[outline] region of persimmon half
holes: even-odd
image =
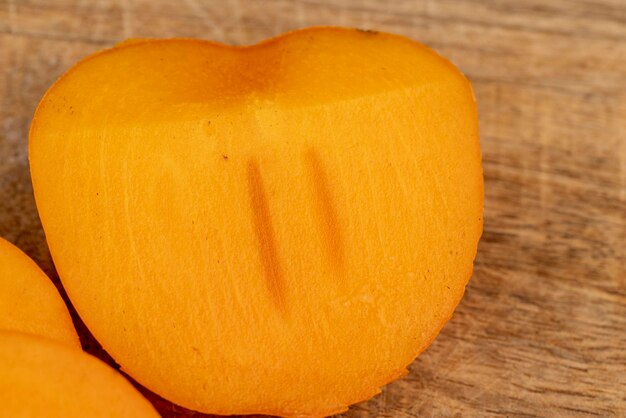
[[[54,261],[72,302],[90,330],[127,373],[158,394],[187,408],[218,414],[262,413],[285,416],[322,416],[345,410],[347,406],[375,395],[381,386],[404,374],[408,364],[429,345],[452,314],[470,277],[482,225],[483,187],[476,107],[469,81],[451,63],[423,45],[400,36],[339,28],[315,28],[292,32],[250,47],[233,47],[200,40],[177,39],[133,41],[88,57],[69,70],[44,96],[34,116],[30,137],[30,162],[36,201]]]
[[[54,285],[45,273],[38,267],[36,263],[18,248],[4,239],[0,237],[0,330],[15,331],[33,334],[49,338],[76,348],[80,348],[79,339],[66,306]]]
[[[0,397],[1,413],[2,417],[91,418],[111,418],[116,417],[155,418],[159,416],[150,403],[120,374],[99,360],[83,352],[46,338],[15,332],[0,331]]]

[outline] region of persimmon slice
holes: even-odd
[[[87,417],[99,418],[114,417],[156,418],[159,416],[149,402],[120,374],[99,360],[85,353],[54,341],[36,336],[14,332],[0,331],[0,401],[3,416],[12,417],[80,418]]]
[[[403,374],[407,365],[429,345],[457,307],[470,276],[482,225],[483,186],[476,107],[469,81],[449,62],[421,44],[399,36],[335,28],[316,28],[293,32],[250,47],[231,47],[200,40],[153,40],[127,43],[88,57],[66,73],[45,95],[34,117],[30,139],[30,160],[36,200],[51,252],[66,290],[88,327],[126,372],[163,397],[192,409],[219,414],[265,413],[286,416],[319,416],[338,412],[379,392],[379,387]]]
[[[0,237],[0,330],[18,331],[43,336],[80,349],[80,343],[68,311],[65,304],[54,285],[43,271],[25,254],[19,248]]]

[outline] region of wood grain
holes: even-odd
[[[519,0],[335,1],[306,1],[96,0],[0,0],[0,233],[30,254],[58,283],[34,205],[27,161],[27,138],[29,122],[37,103],[48,86],[77,59],[127,37],[184,36],[198,37],[245,45],[296,27],[325,24],[370,28],[403,34],[426,43],[454,61],[471,78],[479,105],[486,188],[485,232],[479,250],[475,273],[457,313],[432,346],[412,364],[409,376],[386,387],[380,396],[352,408],[344,417],[625,417],[626,411],[626,5],[623,0]],[[195,414],[148,394],[165,417],[191,416]],[[106,359],[105,355],[74,314],[86,349]]]

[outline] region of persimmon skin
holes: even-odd
[[[44,272],[30,258],[14,245],[0,237],[0,330],[16,331],[38,335],[49,338],[76,348],[80,348],[79,339],[66,306],[54,285]]]
[[[381,386],[403,375],[408,364],[431,343],[458,305],[470,276],[482,225],[483,186],[476,108],[469,82],[452,64],[417,42],[399,36],[337,28],[313,28],[289,33],[250,47],[232,47],[199,40],[135,40],[91,56],[77,64],[49,90],[37,109],[30,134],[30,158],[35,198],[53,257],[67,292],[87,326],[127,373],[161,396],[191,409],[218,414],[261,413],[284,416],[325,416],[345,410],[351,404],[375,396]]]
[[[159,416],[150,403],[120,374],[99,360],[88,354],[47,338],[16,332],[0,331],[0,405],[2,405],[2,416],[14,417],[81,418],[86,417],[97,418],[120,417],[125,416],[137,418],[155,418]]]

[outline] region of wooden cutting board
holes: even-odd
[[[432,346],[411,365],[409,376],[386,387],[380,396],[351,408],[345,417],[626,417],[626,5],[623,0],[359,1],[283,1],[53,0],[0,0],[0,233],[30,254],[60,286],[45,243],[32,195],[27,156],[28,124],[38,101],[49,85],[79,58],[128,37],[198,37],[236,44],[249,44],[290,29],[313,25],[342,25],[401,33],[426,43],[454,61],[472,80],[479,107],[486,187],[485,229],[476,263],[475,273],[457,313]],[[196,415],[148,394],[165,417]],[[105,359],[106,355],[74,314],[86,349]]]

